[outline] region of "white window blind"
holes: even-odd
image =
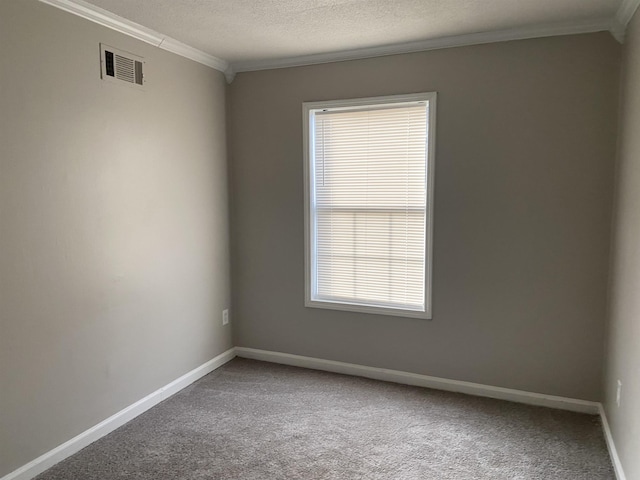
[[[427,203],[430,101],[420,100],[309,109],[310,237],[310,301],[376,308],[426,312],[427,276],[427,240],[429,211]]]

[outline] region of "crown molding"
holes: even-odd
[[[224,60],[194,48],[170,37],[165,37],[158,47],[164,50],[174,53],[222,72],[226,74],[227,69],[230,67],[228,62]]]
[[[623,0],[614,18],[603,18],[592,20],[550,24],[504,30],[457,35],[406,43],[284,58],[236,62],[231,64],[227,61],[204,52],[149,28],[143,26],[81,0],[39,0],[39,1],[155,46],[223,72],[228,83],[233,81],[237,73],[251,71],[292,67],[360,59],[454,47],[546,37],[609,31],[619,42],[623,42],[627,25],[640,4],[640,0]]]
[[[475,33],[443,37],[421,41],[327,53],[308,55],[278,59],[237,62],[232,64],[234,72],[242,72],[292,67],[360,59],[430,50],[490,43],[546,37],[599,32],[612,30],[612,21],[609,17],[594,20],[557,24],[551,24],[505,30]]]
[[[623,0],[616,14],[616,19],[622,26],[626,27],[632,18],[637,9],[640,5],[640,0]]]
[[[233,65],[229,65],[229,67],[224,71],[225,77],[227,81],[228,84],[231,84],[235,78],[237,72],[234,70]]]
[[[622,25],[615,16],[611,24],[610,32],[615,39],[620,43],[623,44],[625,39],[626,31],[626,26]]]
[[[225,60],[218,58],[151,29],[138,24],[81,0],[40,0],[41,2],[55,7],[121,33],[137,39],[157,47],[223,72],[228,80],[229,63]]]
[[[634,15],[640,4],[640,0],[623,0],[619,8],[616,13],[614,20],[614,25],[612,29],[612,34],[622,43],[623,43],[627,27]]]

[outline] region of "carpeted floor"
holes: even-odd
[[[597,417],[543,408],[241,359],[235,359],[226,365],[39,476],[37,480],[99,480],[122,479],[163,480],[191,479],[240,480],[298,479],[303,480],[348,480],[533,479],[590,480],[615,478]]]

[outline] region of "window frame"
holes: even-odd
[[[305,307],[317,308],[423,319],[432,319],[433,226],[434,222],[434,184],[437,92],[425,92],[421,93],[311,102],[302,102],[303,122],[304,195],[305,287]],[[413,102],[427,102],[429,106],[428,115],[427,148],[425,161],[426,167],[425,250],[424,311],[399,308],[383,307],[354,303],[312,299],[314,284],[312,276],[315,270],[315,220],[312,199],[314,192],[314,171],[313,136],[311,119],[314,111],[323,109],[342,108],[354,108],[379,105],[407,103]]]

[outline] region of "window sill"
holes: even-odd
[[[338,302],[334,301],[325,301],[305,299],[305,307],[335,310],[342,311],[391,316],[400,317],[416,318],[426,320],[431,320],[432,316],[430,311],[422,311],[383,307]]]

